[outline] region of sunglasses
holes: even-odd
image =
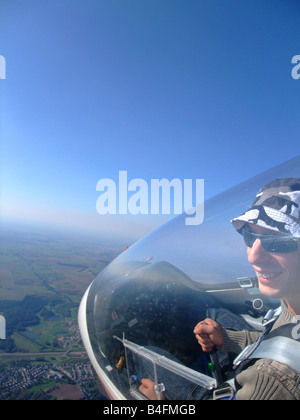
[[[252,248],[256,240],[259,239],[263,247],[267,252],[274,253],[292,253],[298,250],[298,240],[290,236],[280,235],[269,235],[267,234],[263,235],[257,234],[246,228],[244,228],[242,233],[246,244],[248,247]]]

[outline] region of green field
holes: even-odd
[[[9,352],[45,352],[61,350],[69,347],[73,348],[79,340],[79,333],[76,327],[78,306],[84,292],[96,276],[121,250],[114,247],[102,238],[97,239],[61,233],[32,231],[27,229],[5,229],[0,230],[0,313],[6,318],[7,330],[7,340],[0,340],[0,351]]]
[[[94,278],[120,251],[117,247],[107,246],[104,239],[94,240],[89,240],[85,238],[52,233],[37,233],[5,230],[0,232],[0,288],[1,300],[22,300],[27,294],[42,295],[52,295],[67,296],[74,301],[79,301],[83,292]]]

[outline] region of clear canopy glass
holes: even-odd
[[[109,383],[116,387],[125,399],[142,399],[146,397],[138,390],[142,379],[149,379],[155,383],[156,398],[191,400],[204,398],[208,389],[214,388],[218,380],[217,373],[213,371],[210,357],[201,350],[193,332],[196,325],[207,317],[215,319],[223,328],[256,330],[263,331],[263,320],[270,309],[279,307],[280,302],[261,295],[255,273],[247,258],[246,246],[242,238],[231,225],[230,220],[238,216],[251,207],[252,202],[262,186],[277,178],[295,177],[300,178],[300,156],[292,160],[245,182],[205,202],[204,209],[204,222],[198,226],[185,225],[185,214],[179,216],[141,240],[125,251],[99,274],[90,287],[86,302],[86,316],[87,330],[93,355],[93,363],[98,365]],[[232,354],[217,352],[214,356],[218,368],[226,378],[231,376]]]

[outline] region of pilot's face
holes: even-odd
[[[291,297],[295,297],[296,294],[300,295],[300,242],[297,251],[289,253],[271,253],[265,250],[259,238],[253,244],[252,248],[248,247],[248,259],[256,272],[258,279],[261,293],[267,296],[275,298]],[[273,232],[255,225],[249,225],[249,228],[256,234],[277,234]]]

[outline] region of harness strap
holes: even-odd
[[[280,327],[270,332],[270,328],[267,329],[264,335],[260,337],[258,341],[247,347],[242,351],[234,361],[234,369],[241,368],[241,365],[255,359],[269,359],[274,360],[289,366],[297,372],[300,373],[300,335],[298,334],[299,326],[296,321],[295,323],[287,324]]]
[[[247,357],[247,359],[269,359],[274,360],[289,366],[297,372],[300,373],[300,342],[299,342],[287,337],[280,336],[272,338],[265,340],[263,340],[250,356]]]

